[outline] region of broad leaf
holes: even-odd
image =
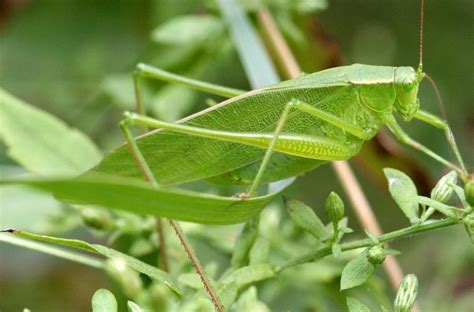
[[[384,171],[386,177],[388,181],[389,189],[390,193],[392,197],[399,206],[405,215],[410,221],[411,223],[415,223],[419,222],[418,213],[419,207],[417,200],[417,191],[416,187],[412,181],[407,175],[400,171],[393,169],[389,168],[385,168]]]
[[[98,289],[94,294],[92,298],[92,311],[95,312],[116,312],[118,309],[118,305],[115,296],[109,290],[105,289]]]
[[[370,312],[370,309],[360,301],[358,299],[351,297],[347,297],[346,299],[347,305],[349,309],[349,312]]]
[[[233,224],[245,222],[256,216],[280,191],[263,196],[243,200],[238,198],[218,196],[202,193],[169,188],[153,188],[144,182],[137,180],[111,176],[97,175],[91,175],[73,179],[48,179],[14,180],[1,181],[0,184],[17,184],[30,186],[53,193],[58,197],[69,202],[99,205],[111,209],[123,210],[139,214],[144,214],[192,222],[208,224]]]
[[[30,171],[43,175],[77,175],[92,167],[101,159],[101,153],[90,139],[76,129],[69,128],[63,121],[16,98],[4,90],[0,88],[0,139],[6,143],[10,157]]]
[[[67,239],[35,234],[27,232],[15,230],[8,230],[4,231],[24,238],[51,243],[94,253],[99,254],[108,258],[123,261],[128,266],[133,269],[150,277],[151,278],[162,282],[178,295],[181,295],[182,292],[169,275],[165,272],[159,269],[132,257],[110,248],[97,244],[88,243],[84,241],[73,239]]]
[[[343,270],[341,278],[341,284],[340,288],[343,290],[358,286],[364,283],[371,277],[375,270],[375,265],[370,262],[367,257],[367,252],[365,251],[347,263]]]

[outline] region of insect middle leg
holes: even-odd
[[[447,122],[443,120],[437,116],[422,110],[420,110],[415,114],[414,118],[429,124],[444,131],[448,142],[452,149],[458,162],[466,176],[467,176],[467,171],[464,162],[460,153],[453,134]]]
[[[389,115],[391,116],[386,117],[386,124],[391,132],[398,138],[401,142],[411,146],[416,149],[424,153],[446,166],[452,170],[456,171],[463,179],[467,177],[467,174],[464,168],[462,170],[447,160],[420,143],[410,137],[401,127],[397,122],[393,116],[394,115]]]

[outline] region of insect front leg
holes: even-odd
[[[451,147],[460,166],[466,176],[468,175],[464,162],[460,153],[453,134],[447,122],[443,120],[437,116],[422,110],[419,110],[414,116],[414,118],[429,124],[444,131],[448,142]]]
[[[399,140],[403,143],[409,145],[418,150],[426,154],[449,168],[457,172],[461,177],[465,178],[467,173],[463,170],[454,165],[450,162],[434,152],[430,149],[413,139],[402,129],[393,116],[394,115],[388,115],[390,116],[385,118],[385,122],[389,129],[397,138]]]

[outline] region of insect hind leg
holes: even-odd
[[[212,94],[222,96],[228,98],[240,95],[246,91],[227,87],[194,79],[171,73],[156,67],[142,63],[139,63],[136,67],[133,76],[137,113],[144,115],[144,108],[142,99],[141,84],[140,82],[141,78],[146,78],[164,81],[170,83],[174,83],[188,87],[192,89],[206,92]]]

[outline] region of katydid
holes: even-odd
[[[170,185],[204,179],[245,184],[251,184],[247,196],[254,196],[260,183],[267,183],[298,175],[329,161],[348,159],[357,154],[364,142],[373,138],[384,125],[402,142],[423,152],[458,173],[465,180],[467,176],[467,171],[448,124],[440,118],[420,109],[418,94],[419,85],[425,75],[422,70],[422,35],[420,35],[420,63],[417,69],[409,67],[393,67],[356,64],[338,67],[302,76],[260,89],[247,92],[182,77],[145,64],[138,64],[134,77],[137,107],[143,108],[140,89],[140,78],[151,78],[184,85],[199,90],[230,98],[222,102],[174,123],[165,122],[136,113],[126,112],[121,127],[132,153],[125,145],[113,150],[95,170],[136,177],[141,175],[136,162],[144,175],[156,177],[158,185]],[[443,130],[459,164],[455,165],[409,137],[395,119],[394,113],[398,113],[406,121],[416,119]],[[136,125],[157,129],[134,139],[129,128]]]

